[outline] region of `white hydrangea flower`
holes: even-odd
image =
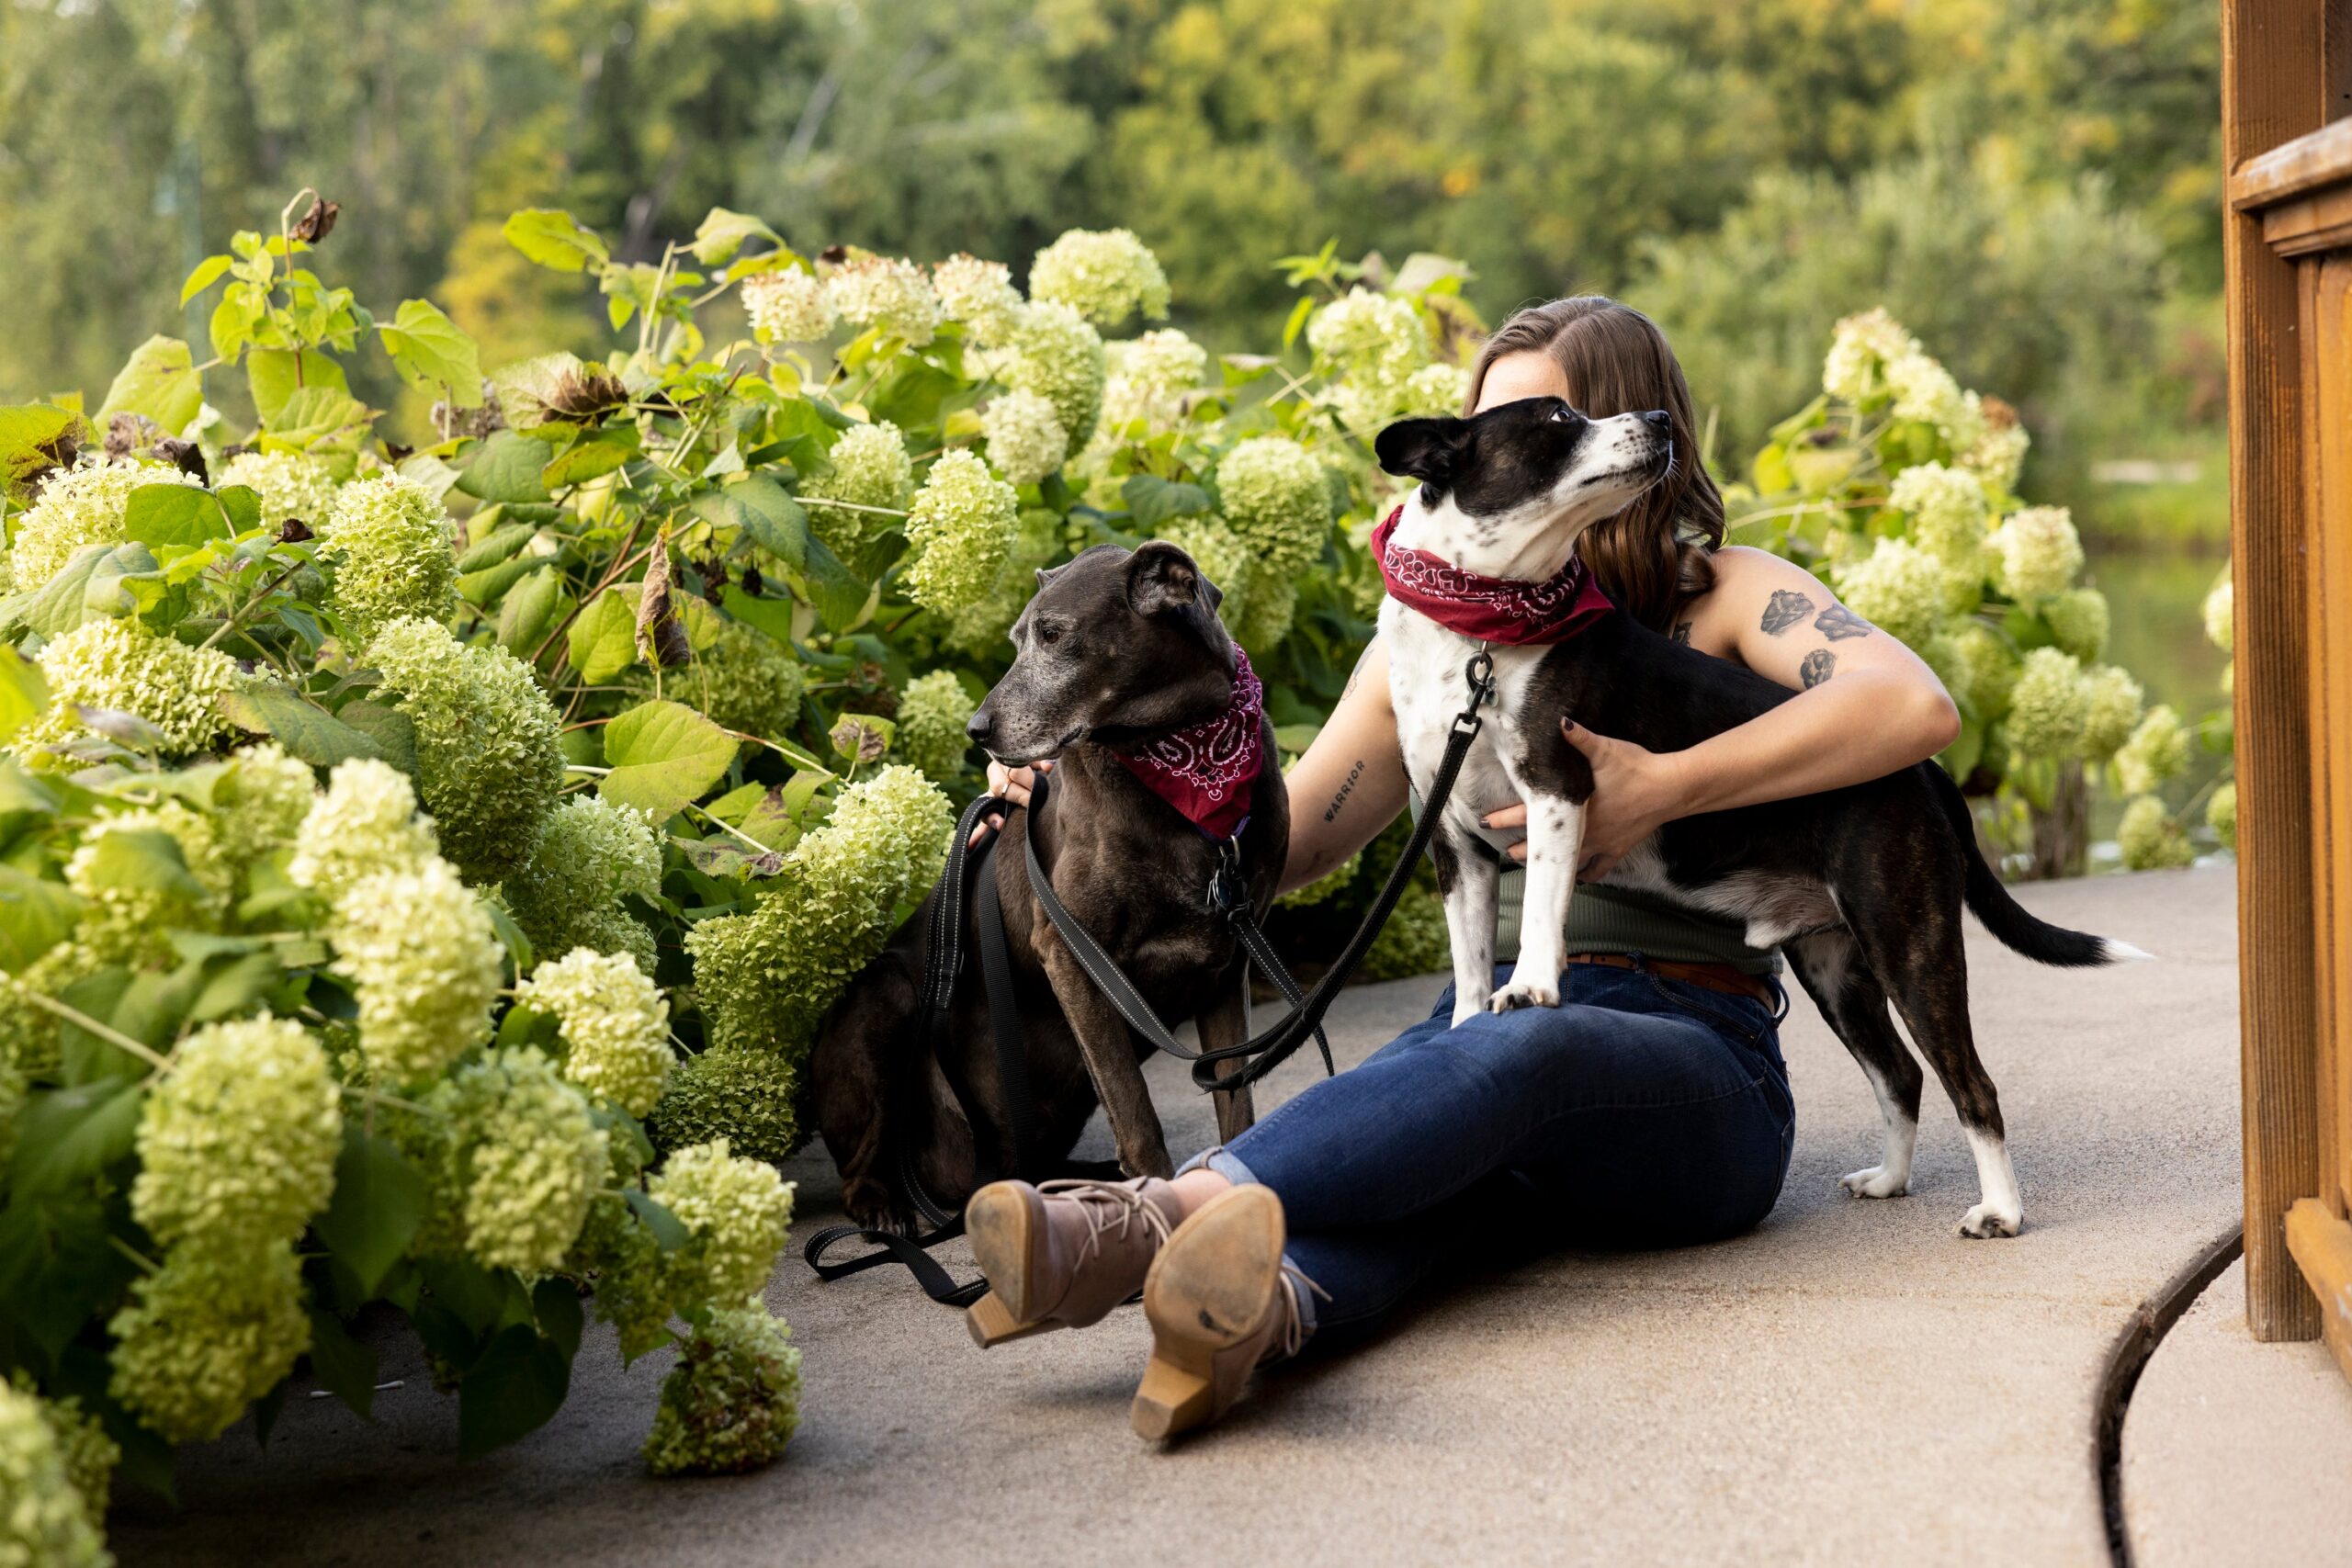
[[[692,1235],[691,1249],[700,1272],[702,1292],[711,1298],[737,1298],[763,1290],[787,1235],[794,1188],[769,1164],[732,1155],[727,1138],[675,1150],[648,1182],[649,1194],[679,1219]]]
[[[295,852],[287,868],[290,880],[334,901],[361,880],[382,872],[413,872],[438,856],[438,843],[431,819],[419,814],[416,796],[409,776],[379,759],[353,759],[338,764],[331,773],[328,788],[311,805],[295,833]]]
[[[33,1568],[103,1568],[113,1563],[94,1520],[93,1502],[74,1484],[63,1442],[38,1396],[0,1378],[0,1495],[8,1505],[0,1514],[0,1561]]]
[[[1831,346],[1824,361],[1823,378],[1824,389],[1833,397],[1852,402],[1862,401],[1884,386],[1877,378],[1883,363],[1917,352],[1917,342],[1882,307],[1841,319],[1834,328]]]
[[[1912,648],[1925,647],[1945,614],[1946,571],[1937,558],[1902,539],[1882,539],[1870,556],[1843,567],[1838,577],[1838,591],[1849,609]]]
[[[2041,612],[2059,647],[2087,662],[2098,659],[2105,649],[2110,626],[2110,610],[2104,594],[2095,588],[2080,587],[2066,590],[2042,602]]]
[[[2226,570],[2210,591],[2202,602],[2201,612],[2203,626],[2210,641],[2225,654],[2233,650],[2233,577]]]
[[[1969,619],[1935,637],[1920,651],[1951,696],[1969,708],[1974,717],[1987,722],[2000,717],[2007,708],[2014,682],[2019,673],[2019,662],[1997,633],[1979,620]]]
[[[981,413],[981,427],[992,465],[1015,485],[1037,482],[1058,468],[1068,454],[1069,441],[1053,404],[1038,393],[1014,389],[993,398]]]
[[[1170,328],[1149,331],[1123,344],[1118,366],[1124,375],[1150,391],[1173,399],[1198,388],[1207,369],[1208,352],[1180,330]]]
[[[2006,517],[1987,538],[1996,560],[1995,581],[2010,598],[2022,601],[2049,597],[2065,589],[2084,564],[2084,552],[2068,508],[2041,505],[2023,509]]]
[[[1403,417],[1436,417],[1459,415],[1467,399],[1470,377],[1468,367],[1434,362],[1412,373],[1404,382],[1399,415]]]
[[[638,1118],[647,1116],[660,1099],[674,1061],[669,1042],[667,1000],[629,954],[604,954],[582,946],[559,958],[542,961],[517,988],[517,1001],[556,1015],[566,1049],[560,1069],[565,1078]]]
[[[2143,687],[2127,671],[2113,665],[2099,665],[2086,673],[2085,719],[2081,750],[2091,761],[2106,761],[2123,746],[2142,720],[2144,694]]]
[[[934,781],[947,781],[962,773],[971,742],[966,729],[977,705],[951,670],[935,670],[909,682],[900,694],[892,749],[894,754]]]
[[[608,1141],[582,1093],[562,1079],[546,1055],[533,1048],[489,1051],[435,1088],[431,1104],[456,1126],[448,1149],[455,1167],[442,1173],[442,1186],[457,1199],[467,1253],[484,1267],[512,1269],[529,1276],[556,1269],[579,1235],[594,1192],[609,1179]]]
[[[1918,349],[1888,359],[1883,366],[1886,382],[1894,395],[1894,412],[1897,418],[1920,421],[1935,425],[1956,449],[1966,449],[1981,433],[1981,420],[1973,415],[1957,381],[1938,360]]]
[[[288,1374],[311,1344],[311,1324],[293,1242],[224,1257],[199,1247],[174,1248],[158,1269],[135,1280],[130,1300],[107,1324],[116,1339],[109,1391],[154,1433],[175,1443],[215,1438]]]
[[[503,951],[489,916],[452,866],[436,857],[410,871],[385,871],[359,879],[338,899],[327,934],[337,954],[333,972],[353,983],[356,992],[360,1051],[375,1081],[396,1087],[432,1077],[491,1035],[491,1010],[501,985]]]
[[[319,1042],[298,1022],[266,1015],[207,1025],[180,1043],[143,1104],[135,1139],[141,1168],[130,1190],[132,1214],[152,1236],[167,1247],[192,1242],[238,1252],[299,1237],[311,1217],[327,1205],[342,1136],[340,1095]]]
[[[2172,705],[2161,704],[2150,708],[2113,759],[2119,779],[2127,794],[2148,794],[2186,771],[2190,757],[2191,735]]]
[[[842,558],[853,557],[865,541],[884,532],[892,520],[884,513],[856,511],[854,507],[872,507],[896,511],[905,507],[912,478],[912,462],[899,427],[889,421],[858,424],[842,434],[828,456],[833,470],[803,481],[798,493],[818,536]],[[827,500],[851,503],[844,506],[825,506]]]
[[[1029,281],[1032,300],[1066,305],[1098,325],[1116,324],[1133,312],[1157,320],[1167,316],[1170,289],[1158,259],[1132,231],[1123,228],[1099,231],[1069,230],[1035,256]]]
[[[863,327],[874,328],[915,348],[930,344],[941,321],[941,305],[927,273],[908,260],[874,255],[857,257],[833,271],[825,283],[832,305],[842,317]]]
[[[840,318],[825,284],[811,272],[795,268],[756,274],[745,280],[742,289],[744,306],[756,333],[762,342],[785,344],[818,342],[830,336]]]
[[[125,512],[133,491],[153,484],[199,485],[198,479],[173,467],[134,463],[86,463],[51,476],[37,499],[19,520],[10,555],[17,592],[26,592],[47,585],[83,548],[95,544],[117,545],[125,541]]]
[[[1975,392],[1966,394],[1971,412],[1977,421],[1980,432],[1973,443],[1959,452],[1959,464],[1977,475],[1987,485],[2004,491],[2013,491],[2031,439],[2013,407],[1999,399],[1979,399]]]
[[[973,604],[988,592],[1011,553],[1019,520],[1018,496],[1012,486],[993,476],[980,458],[967,450],[953,449],[937,458],[910,509],[907,534],[913,558],[905,576],[906,590],[917,604],[948,614]]]
[[[2088,719],[2090,687],[2076,659],[2058,649],[2044,647],[2029,651],[2011,691],[2007,731],[2013,749],[2029,757],[2064,758],[2078,752]]]
[[[1329,491],[1322,468],[1301,445],[1282,435],[1250,437],[1236,445],[1216,465],[1216,479],[1224,514],[1236,534],[1248,543],[1272,573],[1278,576],[1301,572],[1321,556],[1331,525]]]
[[[158,731],[163,753],[181,757],[206,750],[233,730],[217,699],[246,683],[234,660],[216,649],[198,649],[151,632],[134,619],[91,619],[53,639],[40,651],[39,661],[51,697],[48,709],[9,739],[8,749],[27,760],[87,732],[77,708],[131,714]]]
[[[2162,800],[2151,794],[2141,794],[2128,803],[2118,828],[2118,842],[2125,869],[2135,871],[2178,868],[2191,864],[2195,855],[2183,827],[2170,816]]]
[[[314,525],[326,516],[334,502],[338,485],[325,465],[305,455],[279,453],[243,452],[229,459],[219,477],[219,488],[244,485],[257,491],[262,525],[275,528],[294,518]]]
[[[1987,508],[1983,485],[1973,473],[1931,462],[1908,467],[1896,475],[1890,488],[1888,505],[1912,515],[1914,541],[1941,559],[1973,559],[1983,542]]]
[[[1320,307],[1309,319],[1306,333],[1314,354],[1346,377],[1363,378],[1385,384],[1399,384],[1430,361],[1428,339],[1417,309],[1410,300],[1374,291],[1358,285],[1343,297]]]
[[[322,559],[332,570],[328,604],[347,627],[355,649],[364,645],[386,626],[407,615],[444,624],[454,615],[458,603],[451,523],[440,500],[423,486],[391,473],[343,486],[319,530]]]
[[[1081,448],[1092,436],[1102,410],[1106,366],[1103,344],[1093,327],[1075,310],[1054,301],[1035,303],[1023,313],[1012,344],[1012,358],[997,371],[997,378],[1010,388],[1035,392],[1053,403],[1072,448]]]
[[[984,347],[995,347],[1009,342],[1018,325],[1025,304],[1011,282],[1007,265],[960,253],[935,265],[933,273],[933,285],[944,314],[966,326],[967,342]]]

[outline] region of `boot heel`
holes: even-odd
[[[1138,1436],[1148,1440],[1165,1439],[1206,1423],[1215,1415],[1215,1389],[1211,1377],[1186,1369],[1170,1360],[1157,1348],[1148,1364],[1131,1408],[1131,1424]]]
[[[1001,1343],[1046,1332],[1062,1325],[1055,1320],[1044,1319],[1024,1323],[1016,1318],[999,1295],[992,1290],[967,1308],[966,1316],[967,1327],[976,1345],[983,1348]]]

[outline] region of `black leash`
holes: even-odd
[[[1155,1048],[1190,1063],[1195,1085],[1204,1090],[1228,1089],[1254,1083],[1277,1066],[1311,1035],[1320,1046],[1328,1073],[1333,1063],[1321,1019],[1357,967],[1408,886],[1431,837],[1464,759],[1484,724],[1479,710],[1495,699],[1492,655],[1483,647],[1465,666],[1469,703],[1454,720],[1444,753],[1407,845],[1350,942],[1312,992],[1303,998],[1251,918],[1247,890],[1226,883],[1228,867],[1234,883],[1238,881],[1238,859],[1221,867],[1211,898],[1223,901],[1228,918],[1249,953],[1264,966],[1293,1005],[1293,1011],[1268,1032],[1231,1046],[1196,1052],[1187,1051],[1155,1016],[1137,991],[1056,895],[1037,856],[1035,833],[1026,836],[1027,867],[1034,890],[1058,934],[1091,977],[1135,1031]],[[1032,809],[1045,798],[1044,774],[1032,784]],[[1228,1076],[1218,1077],[1218,1066],[1238,1059],[1248,1064]]]

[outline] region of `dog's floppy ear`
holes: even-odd
[[[1136,614],[1148,616],[1176,613],[1213,617],[1222,599],[1221,591],[1205,578],[1191,557],[1174,544],[1155,539],[1141,546],[1129,559],[1127,576],[1127,597]]]
[[[1449,416],[1401,420],[1385,426],[1375,438],[1375,455],[1383,470],[1394,476],[1414,478],[1443,490],[1451,486],[1460,464],[1468,455],[1471,440],[1471,422]]]

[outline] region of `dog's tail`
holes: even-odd
[[[1921,764],[1959,842],[1965,864],[1964,900],[1982,924],[2007,947],[2038,962],[2055,966],[2096,966],[2123,962],[2150,960],[2154,955],[2132,944],[2056,926],[2033,916],[2016,901],[1980,852],[1973,815],[1958,786],[1940,766],[1932,761]]]

